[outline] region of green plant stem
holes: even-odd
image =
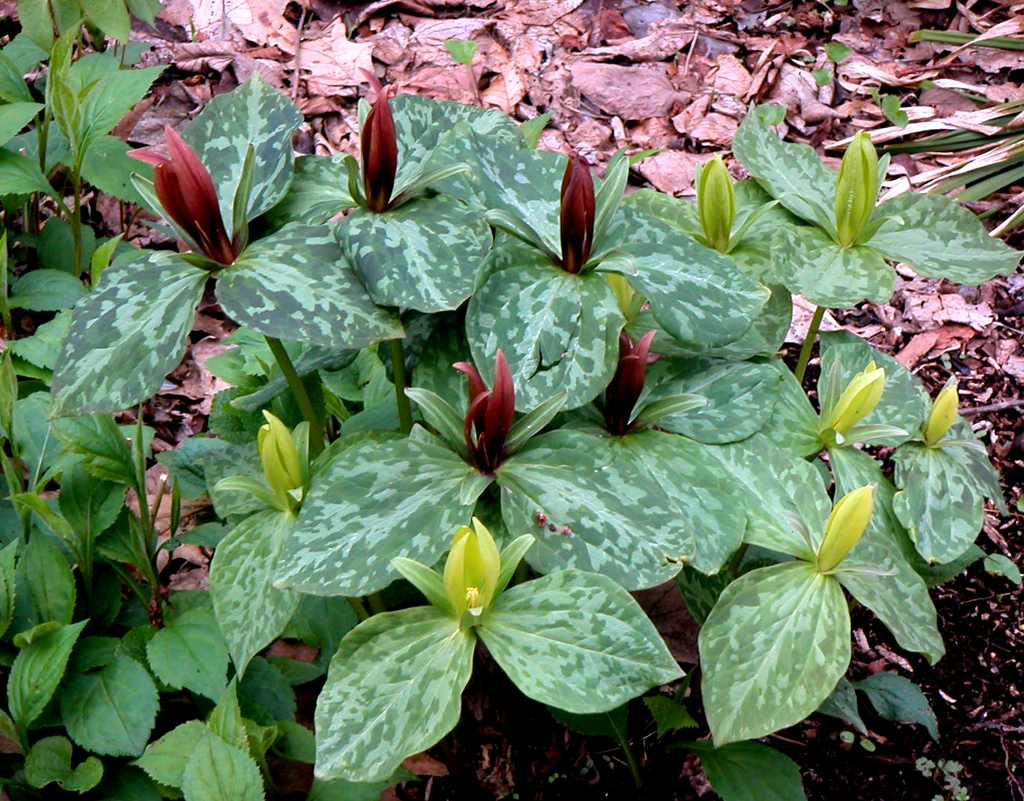
[[[352,597],[346,597],[346,599],[357,616],[360,622],[369,619],[370,615],[363,604],[358,598]]]
[[[387,607],[383,601],[382,597],[379,592],[375,593],[371,593],[365,597],[373,614],[380,614],[388,611]]]
[[[315,410],[305,387],[281,341],[275,337],[265,336],[265,340],[270,348],[299,408],[310,427],[310,436],[309,440],[310,458],[314,459],[322,453],[324,447],[323,436],[323,424]]]
[[[639,795],[643,787],[643,781],[640,769],[625,732],[620,731],[617,727],[613,726],[617,740],[624,754],[632,776],[636,788]]]
[[[730,561],[727,569],[731,575],[735,578],[746,552],[748,547],[748,543],[742,543]]]
[[[818,305],[814,313],[806,336],[801,348],[795,372],[796,379],[802,384],[810,358],[812,347],[817,334],[826,308]]]
[[[408,385],[406,376],[403,347],[400,339],[392,339],[390,343],[390,348],[394,378],[396,401],[401,429],[403,433],[408,435],[411,431],[413,425],[411,407],[409,399],[405,394],[405,390]]]
[[[76,278],[81,278],[82,271],[81,266],[83,245],[82,240],[81,200],[82,186],[80,163],[76,160],[71,177],[74,201],[73,216],[69,221],[72,227],[74,250],[74,274]]]

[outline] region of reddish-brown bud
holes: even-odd
[[[361,145],[364,191],[367,203],[371,210],[379,213],[388,209],[394,187],[398,160],[397,134],[389,103],[389,96],[393,87],[382,87],[377,83],[377,97],[365,121],[361,137]]]
[[[513,422],[515,409],[515,392],[511,373],[506,359],[499,349],[496,355],[494,379],[492,389],[488,391],[474,366],[465,362],[454,363],[454,367],[467,375],[469,381],[470,401],[464,424],[464,434],[469,453],[475,467],[484,473],[491,474],[498,468],[504,455],[505,443]]]
[[[593,242],[595,215],[595,196],[593,183],[589,169],[581,156],[574,152],[570,156],[563,178],[561,188],[560,232],[561,242],[561,266],[566,272],[574,274],[579,273],[589,259]]]
[[[165,126],[165,136],[169,154],[169,158],[144,149],[130,152],[130,156],[155,166],[154,185],[157,198],[167,215],[187,235],[202,254],[221,264],[232,264],[239,254],[244,243],[244,232],[241,228],[232,236],[226,230],[212,178],[198,156],[170,126]]]
[[[648,364],[650,360],[650,347],[656,331],[648,331],[635,345],[624,331],[620,335],[620,356],[617,369],[605,393],[604,413],[607,429],[612,435],[620,436],[629,432],[632,413],[643,389]]]

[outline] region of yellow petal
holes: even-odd
[[[857,489],[843,496],[834,506],[828,520],[823,538],[817,554],[817,567],[820,572],[829,572],[839,565],[863,534],[873,513],[875,485],[871,484]]]
[[[958,383],[952,379],[940,392],[936,398],[930,410],[923,434],[925,443],[929,446],[933,446],[943,438],[957,418],[958,406]]]

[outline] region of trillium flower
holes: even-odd
[[[852,491],[836,502],[828,519],[824,535],[817,553],[817,568],[820,573],[828,572],[836,568],[861,538],[873,513],[875,485],[871,484]]]
[[[729,253],[731,231],[735,216],[735,194],[731,178],[721,156],[717,156],[704,166],[699,179],[697,193],[697,202],[698,214],[705,238],[710,246],[721,253]]]
[[[498,547],[487,528],[475,516],[472,520],[473,526],[461,526],[454,535],[452,547],[444,567],[443,580],[448,599],[457,616],[467,611],[478,617],[490,604],[494,598],[501,570],[501,562]]]
[[[466,374],[469,380],[470,402],[464,424],[464,434],[471,461],[475,467],[485,474],[493,474],[500,464],[505,454],[505,444],[513,422],[515,407],[515,392],[511,373],[506,359],[502,351],[498,350],[496,355],[493,387],[489,391],[474,366],[462,361],[452,366]]]
[[[923,438],[926,445],[933,447],[944,437],[957,418],[958,404],[958,384],[954,378],[950,380],[935,399],[928,416],[923,432]]]
[[[830,429],[841,435],[845,435],[877,406],[884,389],[885,379],[885,369],[877,367],[872,360],[865,368],[854,376],[841,395],[834,407],[822,420],[822,431]]]
[[[210,174],[197,155],[170,126],[165,126],[165,136],[169,157],[145,149],[129,152],[130,156],[155,166],[154,185],[157,199],[167,215],[191,241],[189,245],[210,259],[220,264],[233,264],[245,244],[245,230],[240,229],[231,234],[226,230],[213,181]]]
[[[377,96],[365,121],[361,136],[361,148],[364,192],[367,204],[372,211],[379,213],[386,211],[390,207],[397,169],[398,155],[397,134],[389,102],[392,87],[383,88],[375,78],[371,81],[377,90]]]
[[[561,186],[560,228],[561,248],[560,266],[567,272],[573,274],[579,273],[589,260],[593,245],[595,217],[595,196],[593,183],[590,171],[581,156],[574,152],[569,155],[569,162],[564,174]]]
[[[846,248],[856,245],[874,212],[879,188],[878,171],[879,160],[869,135],[863,130],[855,135],[842,160],[836,184],[835,197],[835,211],[836,231],[839,244]]]
[[[620,333],[620,355],[618,365],[612,380],[605,391],[604,406],[604,415],[607,429],[612,435],[621,436],[630,431],[632,415],[643,389],[648,364],[650,360],[650,347],[656,331],[652,330],[648,332],[634,344],[625,332]]]

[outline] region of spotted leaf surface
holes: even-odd
[[[912,193],[908,192],[884,202],[877,213],[892,217],[870,241],[870,245],[891,260],[905,262],[922,275],[934,278],[947,278],[956,282],[971,285],[979,284],[997,275],[1010,275],[1021,261],[1021,254],[987,232],[974,214],[954,200],[940,195]]]
[[[895,488],[882,474],[878,463],[863,451],[851,448],[841,448],[830,453],[830,460],[837,486],[837,497],[870,483],[877,483],[875,511],[863,536],[850,552],[849,560],[878,566],[886,575],[846,572],[837,574],[838,580],[855,598],[873,611],[892,633],[901,647],[924,654],[933,665],[946,651],[937,627],[936,611],[924,581],[905,559],[899,540],[906,537],[892,509]]]
[[[158,390],[165,376],[179,364],[184,355],[197,304],[209,274],[190,265],[169,252],[143,252],[127,262],[110,266],[104,271],[97,288],[77,305],[54,370],[52,416],[62,416],[119,411],[147,399]]]
[[[745,439],[760,429],[770,416],[778,399],[782,376],[771,364],[701,360],[681,360],[663,359],[649,365],[647,382],[652,386],[647,402],[675,394],[696,394],[708,400],[707,406],[662,418],[657,423],[659,428],[711,444],[721,444]]]
[[[538,540],[525,557],[540,572],[576,568],[607,575],[629,590],[653,586],[674,576],[686,561],[712,572],[741,541],[744,527],[743,511],[718,499],[728,498],[728,475],[707,452],[706,446],[652,430],[621,438],[599,438],[577,431],[559,431],[536,438],[499,468],[497,476],[502,489],[502,516],[509,531],[533,533]]]
[[[794,456],[805,457],[814,456],[824,448],[819,433],[819,419],[805,392],[793,373],[782,362],[772,361],[772,365],[781,377],[778,400],[769,418],[752,440],[763,443],[766,447],[782,450]]]
[[[479,213],[457,200],[440,195],[432,198],[420,198],[380,214],[362,210],[355,211],[337,225],[338,239],[374,300],[379,304],[431,313],[456,309],[472,294],[476,278],[491,245],[490,229]]]
[[[273,226],[282,226],[288,223],[298,223],[308,225],[326,224],[331,218],[355,205],[348,191],[348,172],[343,163],[344,153],[337,153],[330,157],[306,155],[297,157],[287,193],[283,199],[267,212],[267,218]]]
[[[982,527],[985,497],[1001,498],[1001,491],[997,482],[986,480],[987,476],[994,475],[984,450],[961,446],[930,448],[920,443],[907,442],[891,455],[896,466],[895,483],[898,490],[893,500],[893,508],[900,523],[907,529],[920,555],[929,563],[943,563],[952,561],[964,552],[975,540]]]
[[[365,347],[384,340],[404,336],[397,317],[374,304],[327,228],[292,225],[248,247],[235,264],[224,268],[219,272],[217,296],[225,311],[240,323],[265,335],[341,349]]]
[[[491,375],[496,351],[501,348],[509,362],[515,384],[517,410],[530,410],[559,392],[567,393],[566,409],[576,408],[593,399],[611,381],[618,358],[618,336],[624,321],[611,288],[604,276],[594,272],[572,275],[551,264],[541,253],[513,240],[492,251],[490,278],[469,302],[465,327],[476,365],[483,375]]]
[[[302,113],[287,97],[255,75],[233,91],[214,98],[182,133],[183,138],[196,152],[210,173],[217,190],[223,218],[229,231],[273,207],[286,193],[293,163],[292,134],[302,121]],[[254,170],[245,221],[233,221],[233,202],[240,181],[246,153],[250,145],[254,148]]]
[[[756,110],[747,114],[736,133],[732,145],[734,155],[743,163],[750,175],[786,208],[798,216],[827,230],[833,226],[831,211],[833,207],[837,173],[824,165],[813,148],[807,145],[784,142],[764,121]]]
[[[383,589],[399,575],[389,566],[393,557],[404,556],[432,566],[447,548],[457,526],[468,524],[476,497],[460,500],[464,480],[477,472],[452,451],[433,443],[412,439],[392,439],[376,434],[345,449],[314,478],[294,529],[285,539],[276,585],[315,595],[362,595]]]
[[[895,273],[878,251],[867,245],[845,248],[839,245],[821,229],[812,226],[784,227],[778,231],[773,242],[774,259],[772,269],[775,278],[793,293],[799,293],[813,303],[830,308],[849,308],[865,299],[883,303],[891,297],[895,282]]]
[[[370,782],[386,780],[405,758],[434,745],[457,724],[461,709],[461,695],[471,674],[475,636],[461,629],[453,618],[431,607],[418,607],[373,616],[347,634],[331,662],[325,684],[318,699],[315,717],[317,740],[315,776],[323,780],[342,779],[358,782]]]
[[[607,238],[617,241],[612,254],[601,262],[600,269],[624,274],[636,290],[648,298],[654,316],[667,333],[691,347],[702,349],[720,346],[736,341],[748,330],[769,297],[769,291],[736,267],[732,260],[699,244],[685,234],[660,221],[623,208],[613,223]]]
[[[295,516],[271,509],[248,517],[234,527],[217,547],[209,576],[209,589],[217,619],[237,671],[242,674],[252,657],[281,634],[299,605],[300,596],[292,590],[274,588],[273,582],[280,558],[284,537],[294,524]]]
[[[563,570],[509,589],[499,597],[477,631],[495,660],[524,694],[538,701],[579,715],[609,711],[652,687],[679,679],[683,674],[648,617],[629,594],[608,577],[576,570]]]
[[[726,587],[699,634],[700,661],[704,672],[702,686],[707,718],[716,746],[747,739],[755,739],[804,720],[828,697],[848,666],[851,654],[849,613],[840,585],[833,577],[820,575],[810,563],[798,560],[751,571]]]

